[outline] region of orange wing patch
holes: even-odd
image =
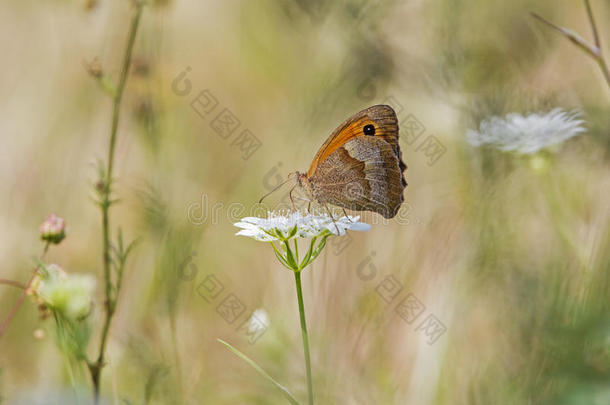
[[[335,130],[317,152],[307,173],[307,177],[311,178],[314,174],[319,164],[339,148],[354,137],[365,136],[373,136],[382,138],[391,145],[394,152],[398,155],[399,151],[398,142],[398,126],[396,114],[391,107],[384,105],[377,105],[366,109],[356,114],[348,119]]]

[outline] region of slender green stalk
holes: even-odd
[[[601,42],[593,12],[590,2],[590,0],[585,0],[585,4],[592,32],[594,39],[595,46],[597,50],[597,54],[598,56],[597,61],[603,73],[609,87],[610,87],[610,70],[603,55]]]
[[[112,293],[111,263],[110,224],[111,189],[115,149],[122,97],[130,68],[133,48],[142,11],[143,3],[138,1],[136,5],[136,10],[132,18],[118,84],[113,99],[113,107],[107,165],[102,185],[103,195],[101,203],[102,220],[103,263],[105,287],[105,316],[97,360],[89,365],[93,386],[95,405],[99,402],[100,383],[101,371],[105,364],[105,352],[108,334],[114,313],[119,292],[120,280],[117,280],[117,288],[113,298]],[[123,277],[121,272],[117,277]]]
[[[601,43],[593,12],[590,4],[590,0],[584,0],[588,18],[590,23],[594,39],[594,45],[589,44],[574,31],[555,25],[541,16],[535,13],[530,13],[538,20],[561,33],[569,40],[585,52],[593,59],[597,62],[608,85],[610,88],[610,70],[602,52]]]
[[[7,279],[0,279],[0,284],[3,284],[13,286],[23,290],[25,290],[26,286],[25,284],[13,280]]]
[[[294,271],[299,310],[303,345],[306,366],[308,393],[308,404],[313,405],[313,390],[310,355],[308,336],[305,314],[302,292],[300,271]]]
[[[30,278],[24,287],[17,301],[13,307],[7,318],[0,325],[0,337],[3,335],[6,329],[17,312],[24,299],[28,289],[33,281],[40,267],[39,263],[34,269],[31,274]],[[39,258],[39,262],[43,259],[48,250],[50,245],[49,242],[46,242],[42,253]]]
[[[592,9],[590,4],[590,0],[585,0],[585,4],[587,11],[588,18],[589,18],[592,31],[594,39],[594,42],[597,48],[601,49],[601,45],[599,36],[597,28]]]
[[[297,230],[296,226],[290,236],[281,240],[279,249],[275,246],[274,241],[270,242],[276,256],[283,266],[290,270],[294,273],[297,293],[304,355],[306,367],[308,394],[308,404],[313,405],[314,401],[313,396],[313,388],[310,353],[308,336],[301,282],[301,272],[319,256],[323,249],[327,240],[331,233],[326,231],[312,238],[309,247],[302,260],[300,260],[297,239],[294,240],[294,253],[288,240],[295,235]],[[250,363],[253,362],[246,357],[233,349],[232,350]],[[258,366],[255,366],[262,374],[268,377]],[[284,390],[285,389],[272,379],[270,380]],[[320,238],[321,239],[316,247],[316,241]],[[220,341],[224,344],[231,348],[226,342]]]
[[[298,244],[296,239],[294,239],[294,244],[295,254],[296,262],[299,263],[299,257]]]

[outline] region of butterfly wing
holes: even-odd
[[[352,210],[377,212],[387,218],[391,218],[395,216],[403,200],[403,193],[406,183],[402,175],[401,161],[390,144],[380,137],[370,136],[356,136],[337,148],[318,164],[313,176],[309,180],[312,187],[313,197],[320,203],[328,203]]]
[[[373,125],[374,137],[382,139],[390,145],[400,162],[402,172],[407,167],[402,161],[398,138],[398,121],[394,111],[389,105],[376,105],[363,110],[349,118],[336,129],[317,152],[307,173],[308,177],[313,176],[319,164],[327,158],[340,147],[353,138],[358,137],[371,137],[364,132],[364,128]]]
[[[394,110],[388,105],[376,105],[361,111],[348,119],[336,129],[318,151],[307,174],[313,196],[319,203],[328,203],[352,210],[377,212],[387,218],[394,218],[403,200],[403,191],[407,184],[403,174],[406,168],[399,146],[398,123]]]

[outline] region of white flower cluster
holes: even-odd
[[[522,154],[533,154],[543,149],[560,143],[585,131],[585,121],[579,118],[580,114],[576,112],[567,113],[560,108],[556,108],[546,114],[536,113],[525,116],[518,114],[509,114],[504,118],[495,116],[484,120],[480,123],[479,131],[468,130],[466,136],[469,143],[476,147],[487,145],[492,146],[503,151],[512,151]]]
[[[267,218],[253,217],[245,217],[235,224],[235,226],[242,229],[235,235],[247,236],[260,241],[269,242],[277,240],[288,240],[294,238],[310,238],[324,235],[333,234],[341,236],[345,234],[347,230],[362,231],[369,231],[370,225],[358,221],[360,216],[344,216],[334,220],[329,215],[323,214],[303,214],[298,211],[284,214],[281,213],[269,212]]]

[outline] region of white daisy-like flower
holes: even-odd
[[[283,213],[269,212],[267,218],[253,217],[245,217],[233,225],[242,229],[235,234],[242,236],[247,236],[260,241],[269,242],[279,240],[283,241],[295,238],[309,238],[328,235],[332,234],[341,236],[345,234],[347,230],[362,231],[366,231],[370,229],[370,225],[358,221],[360,216],[344,216],[335,220],[326,214],[303,214],[299,211],[290,213]]]
[[[515,113],[507,115],[503,118],[495,116],[484,120],[480,123],[479,131],[468,130],[466,136],[469,143],[476,147],[487,145],[492,146],[503,151],[512,151],[522,154],[533,154],[545,148],[556,145],[585,131],[585,121],[580,118],[580,113],[576,111],[568,113],[558,107],[547,113],[536,113],[525,116]]]

